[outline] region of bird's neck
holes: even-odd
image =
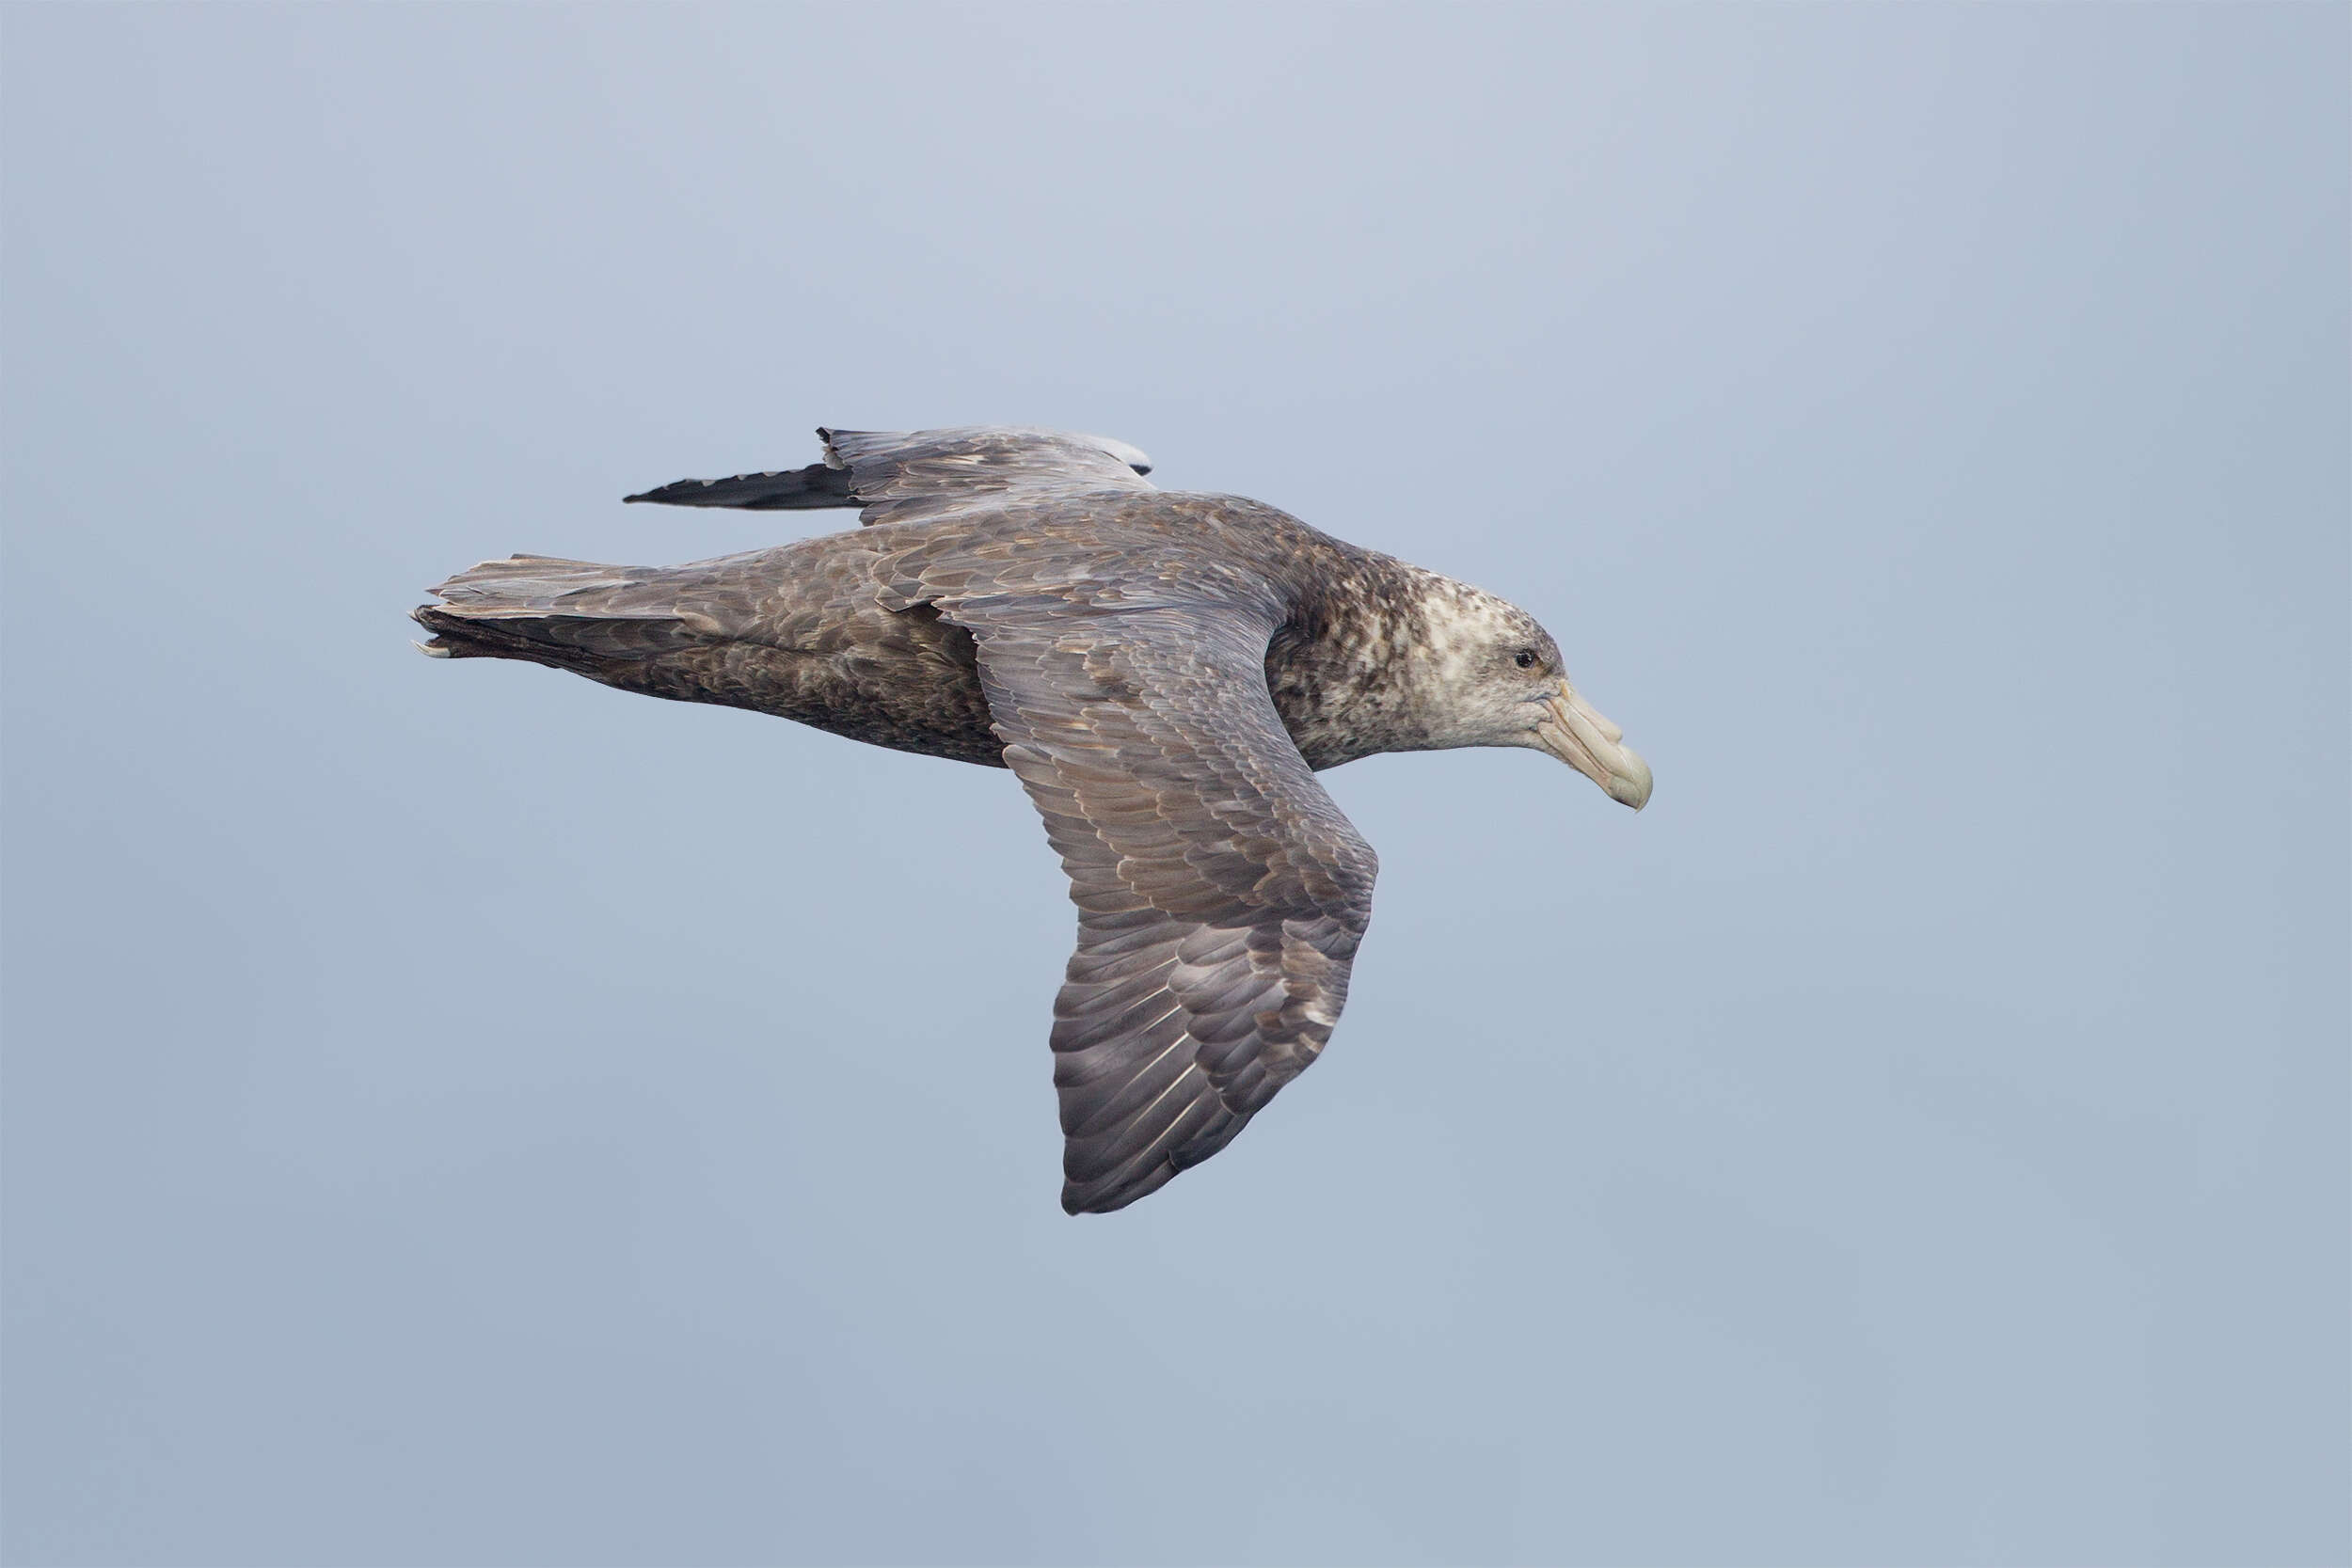
[[[1435,673],[1426,663],[1434,634],[1432,598],[1453,585],[1446,578],[1375,552],[1351,550],[1303,590],[1291,622],[1279,630],[1269,646],[1265,667],[1269,689],[1286,728],[1311,768],[1326,768],[1378,752],[1431,749]]]

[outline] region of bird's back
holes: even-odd
[[[424,650],[440,657],[513,658],[548,665],[639,694],[750,708],[889,748],[998,767],[1003,759],[977,672],[974,635],[942,614],[935,600],[977,593],[1051,600],[1076,611],[1243,605],[1284,626],[1269,653],[1268,678],[1279,706],[1318,767],[1346,758],[1317,741],[1349,640],[1343,609],[1378,582],[1385,559],[1343,544],[1264,504],[1217,494],[1106,492],[1075,508],[1064,498],[858,529],[751,552],[672,566],[624,566],[530,555],[482,563],[445,581],[414,617],[436,634]]]

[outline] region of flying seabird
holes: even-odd
[[[1079,932],[1050,1031],[1065,1148],[1063,1207],[1073,1213],[1124,1208],[1221,1149],[1328,1041],[1369,918],[1377,859],[1313,776],[1370,753],[1476,746],[1547,751],[1634,809],[1650,798],[1651,771],[1568,681],[1555,641],[1531,615],[1492,594],[1320,532],[1267,505],[1230,496],[1155,489],[1143,452],[1107,437],[986,425],[900,434],[822,430],[823,462],[804,467],[667,484],[627,500],[755,509],[860,508],[860,529],[685,565],[634,568],[525,554],[471,567],[431,591],[441,602],[414,610],[433,657],[528,659],[645,695],[752,708],[885,747],[1012,769],[1032,799],[1070,877]]]

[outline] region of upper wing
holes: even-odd
[[[1009,499],[1118,490],[1149,492],[1150,459],[1138,450],[1113,438],[1017,427],[974,426],[908,433],[818,430],[825,444],[825,461],[801,469],[752,473],[713,480],[685,480],[625,498],[628,501],[765,510],[859,506],[864,525],[932,517]]]
[[[945,615],[975,631],[981,678],[1007,761],[1029,790],[1069,874],[1081,922],[1051,1032],[1066,1148],[1063,1207],[1072,1213],[1120,1209],[1215,1153],[1323,1049],[1344,1002],[1352,959],[1367,925],[1377,859],[1316,781],[1281,725],[1265,686],[1263,662],[1273,622],[1252,611],[1160,607],[1113,610],[1014,595],[942,604]]]

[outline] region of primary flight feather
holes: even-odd
[[[1106,437],[1012,427],[968,427],[906,434],[820,430],[825,460],[807,467],[668,484],[628,500],[759,509],[860,507],[861,529],[682,566],[628,567],[527,555],[480,564],[443,582],[413,617],[431,631],[428,655],[522,658],[650,695],[754,708],[882,746],[1012,769],[1033,800],[1070,877],[1080,925],[1051,1034],[1065,1144],[1063,1207],[1072,1213],[1121,1209],[1221,1148],[1324,1048],[1345,1001],[1351,962],[1368,924],[1376,858],[1312,774],[1377,752],[1510,745],[1548,751],[1636,810],[1649,799],[1650,770],[1567,681],[1555,642],[1527,612],[1477,589],[1327,536],[1270,507],[1236,497],[1156,490],[1142,451]]]

